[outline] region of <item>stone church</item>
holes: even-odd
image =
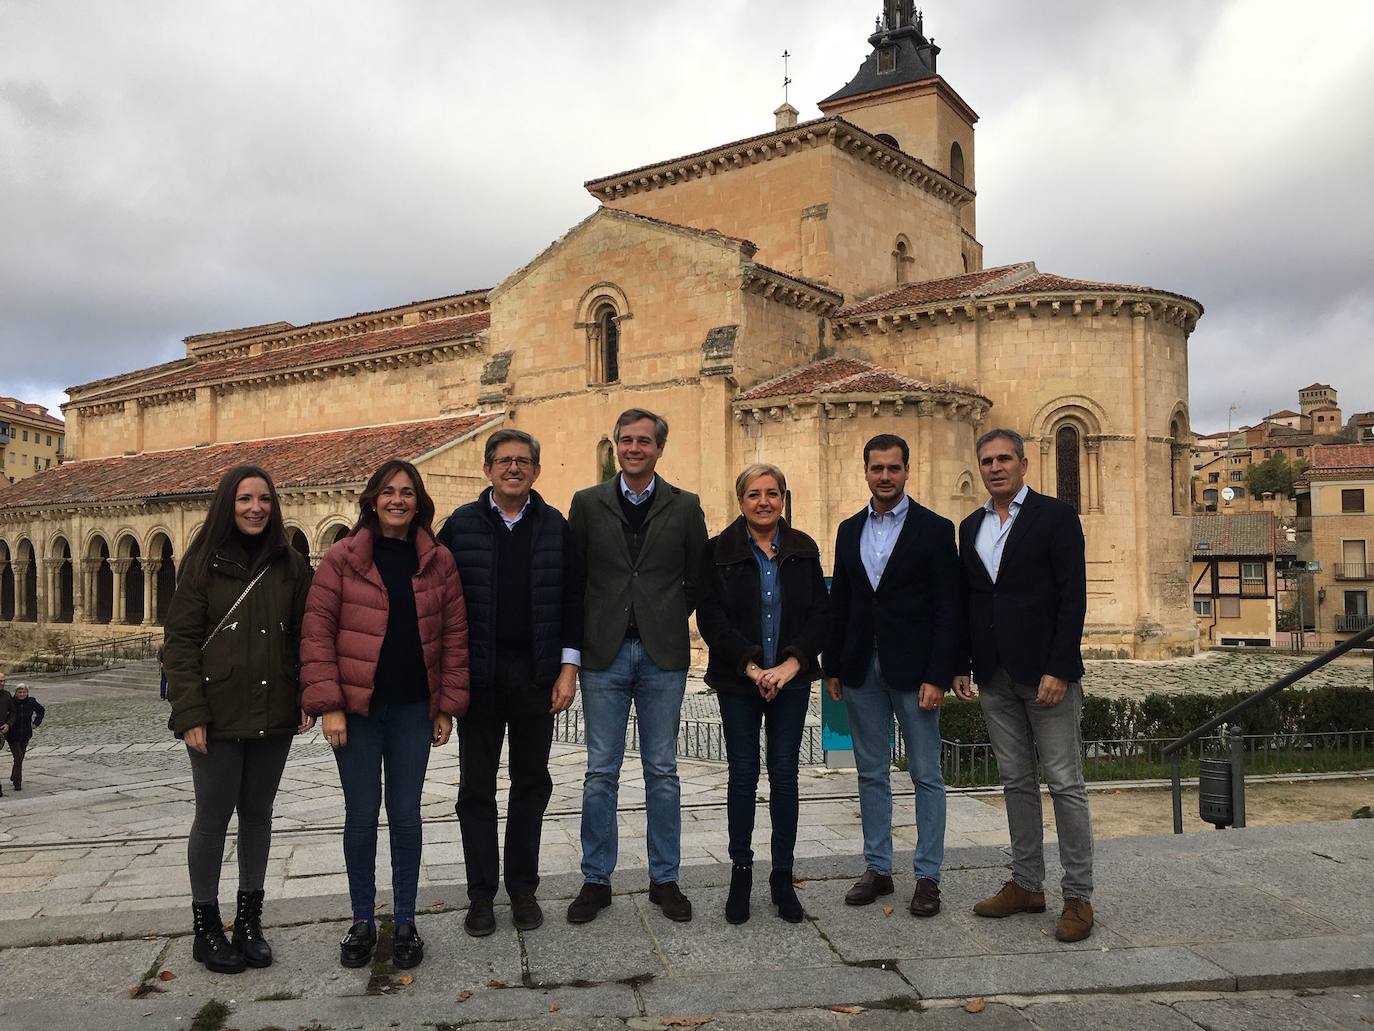
[[[830,548],[837,522],[866,503],[861,444],[876,432],[898,432],[912,444],[912,496],[956,521],[983,500],[972,445],[989,425],[1018,427],[1030,445],[1030,484],[1077,507],[1088,539],[1089,606],[1086,647],[1092,655],[1147,658],[1193,652],[1197,641],[1189,588],[1187,341],[1203,310],[1196,300],[1163,290],[1066,278],[1024,262],[986,269],[977,233],[975,111],[937,72],[938,51],[909,0],[890,0],[870,39],[871,52],[851,81],[818,103],[822,117],[804,122],[784,103],[771,131],[586,182],[596,210],[496,286],[300,326],[280,322],[187,337],[185,357],[69,389],[67,462],[0,494],[0,619],[152,626],[160,622],[174,585],[176,562],[198,529],[218,474],[237,461],[258,461],[275,474],[293,544],[316,560],[351,523],[362,482],[388,456],[415,460],[443,513],[480,489],[483,439],[500,425],[527,429],[544,443],[543,494],[557,506],[614,468],[609,437],[616,414],[633,405],[664,413],[672,428],[661,472],[700,494],[713,532],[734,517],[733,475],[757,459],[778,463],[789,476],[791,521]]]

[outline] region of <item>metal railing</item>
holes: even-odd
[[[1336,614],[1336,632],[1358,632],[1370,628],[1374,623],[1374,615],[1366,614]]]
[[[163,641],[163,633],[159,632],[108,638],[71,644],[58,651],[35,653],[15,671],[38,672],[63,672],[79,669],[95,669],[108,667],[122,660],[146,659],[155,657]]]
[[[1354,563],[1341,562],[1333,564],[1334,576],[1336,580],[1363,580],[1374,579],[1374,565],[1362,562]]]
[[[1270,593],[1267,583],[1263,581],[1242,581],[1240,588],[1240,594],[1244,597],[1268,597]]]
[[[1231,790],[1235,826],[1242,829],[1245,825],[1244,793],[1245,755],[1244,736],[1237,719],[1256,704],[1282,691],[1327,665],[1335,659],[1374,639],[1374,626],[1370,626],[1327,651],[1186,734],[1164,746],[1161,753],[1170,759],[1174,833],[1183,834],[1182,797],[1181,787],[1183,750],[1206,737],[1219,728],[1226,727],[1231,751]]]

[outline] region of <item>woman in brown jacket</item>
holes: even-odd
[[[277,492],[266,470],[245,464],[226,471],[209,505],[205,524],[180,563],[177,585],[165,620],[163,658],[171,705],[170,728],[186,744],[192,773],[196,809],[187,845],[194,918],[193,957],[215,973],[239,973],[247,965],[263,968],[272,962],[272,950],[262,935],[261,920],[274,800],[294,735],[314,725],[300,710],[298,670],[299,633],[311,572],[307,561],[287,543]],[[228,822],[237,810],[239,891],[232,942],[224,936],[218,903],[220,874]]]
[[[360,499],[360,516],[351,534],[331,547],[316,574],[307,602],[301,642],[303,709],[322,718],[322,730],[335,753],[345,800],[344,854],[350,889],[352,925],[341,943],[341,964],[357,968],[369,963],[375,944],[375,855],[383,769],[391,848],[395,934],[392,960],[401,968],[414,967],[423,958],[423,944],[415,928],[414,916],[422,843],[420,801],[430,750],[449,741],[453,719],[466,712],[469,690],[467,620],[460,582],[451,553],[436,543],[431,531],[434,506],[414,465],[391,459],[373,474]]]

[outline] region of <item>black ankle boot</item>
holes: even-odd
[[[264,937],[261,922],[264,894],[263,890],[251,891],[240,890],[237,895],[237,907],[232,938],[232,946],[241,953],[248,966],[259,968],[270,966],[273,958],[271,946]]]
[[[793,883],[792,870],[774,870],[770,872],[770,892],[773,903],[778,907],[779,916],[787,922],[798,923],[804,919],[805,913]]]
[[[225,936],[218,904],[193,904],[193,958],[198,962],[203,963],[208,970],[217,973],[236,974],[245,970],[246,962],[243,955],[233,947]]]
[[[731,882],[725,908],[726,921],[731,924],[741,924],[747,921],[750,915],[750,897],[752,886],[752,864],[733,864],[731,872]]]

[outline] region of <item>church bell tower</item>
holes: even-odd
[[[923,12],[914,8],[914,0],[886,0],[868,42],[872,50],[848,84],[818,103],[823,115],[841,117],[916,158],[971,190],[975,189],[974,128],[978,115],[936,71],[940,47],[925,35]],[[971,202],[962,208],[963,228],[972,236],[976,234],[975,207]]]

